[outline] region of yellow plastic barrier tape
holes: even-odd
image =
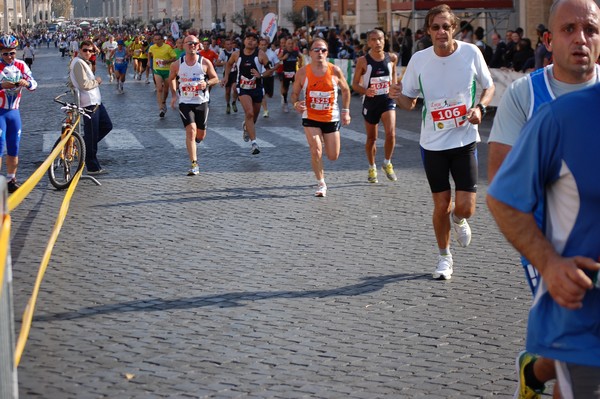
[[[2,226],[0,230],[0,298],[2,295],[2,289],[4,285],[4,280],[7,258],[10,233],[11,225],[11,220],[10,215],[6,214],[3,218]]]
[[[72,196],[83,172],[83,168],[81,168],[74,177],[66,193],[60,208],[59,214],[44,253],[40,266],[32,294],[22,317],[22,327],[18,339],[15,352],[15,367],[18,367],[30,330],[36,302],[41,284],[51,256],[53,248],[63,224],[69,207]]]
[[[66,135],[54,149],[48,157],[24,183],[20,186],[18,190],[11,194],[8,199],[8,211],[11,212],[25,199],[42,178],[62,149],[65,145],[67,141],[71,136],[73,131],[73,127],[78,123],[81,117],[79,114],[77,119]]]

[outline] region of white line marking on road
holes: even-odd
[[[249,147],[249,143],[244,142],[242,138],[242,133],[241,129],[231,128],[213,128],[209,127],[208,130],[213,132],[232,142],[242,148]],[[264,140],[257,138],[257,143],[260,147],[269,148],[273,148],[276,146]],[[260,129],[258,133],[260,134]]]
[[[176,149],[186,149],[185,134],[185,130],[183,127],[180,129],[175,129],[171,128],[163,129],[158,129],[157,132],[164,138]],[[197,145],[197,147],[202,148],[210,148],[210,146],[206,145],[205,141],[204,141]]]
[[[294,129],[287,127],[270,127],[266,129],[261,128],[261,130],[266,130],[270,132],[278,135],[287,139],[303,145],[303,146],[308,147],[308,145],[305,134],[302,130]]]
[[[113,150],[118,150],[143,149],[145,148],[133,134],[129,130],[125,129],[114,129],[98,144],[100,145],[104,144],[108,149]]]

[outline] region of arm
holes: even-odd
[[[212,63],[204,58],[203,62],[205,67],[205,72],[209,79],[207,80],[206,81],[206,85],[210,87],[219,84],[219,79],[215,69]]]
[[[233,66],[237,60],[239,56],[239,51],[235,51],[231,56],[225,66],[225,71],[222,83],[223,87],[228,81],[231,70]]]
[[[297,71],[293,84],[292,93],[290,97],[290,101],[291,101],[295,110],[300,113],[304,112],[306,109],[306,105],[305,101],[298,101],[302,87],[304,81],[306,76],[306,66]]]
[[[413,98],[405,96],[402,92],[402,82],[399,82],[390,86],[390,90],[389,97],[396,100],[397,105],[401,108],[408,110],[411,110],[415,108],[417,102],[417,98]]]
[[[483,117],[481,109],[476,106],[472,108],[467,112],[467,118],[469,122],[473,124],[478,124],[482,122]],[[486,106],[490,103],[493,97],[495,90],[495,86],[493,85],[488,88],[483,90],[480,97],[479,104]]]
[[[357,93],[361,95],[365,95],[371,97],[375,94],[373,89],[369,96],[368,89],[361,85],[361,80],[366,70],[366,59],[364,56],[358,58],[355,69],[352,82],[352,89]]]
[[[334,66],[334,74],[337,78],[342,94],[342,102],[341,119],[343,125],[347,125],[351,122],[350,112],[349,105],[350,107],[351,92],[349,87],[344,76],[339,67]]]
[[[488,165],[488,184],[492,184],[491,183],[495,176],[502,163],[512,148],[512,146],[505,144],[497,142],[489,142]]]
[[[171,107],[175,110],[175,105],[178,98],[176,89],[176,79],[179,69],[179,62],[175,62],[170,65],[170,71],[169,75],[167,79],[167,88],[168,86],[171,93]]]
[[[547,285],[549,293],[558,304],[569,309],[578,309],[582,307],[582,301],[586,291],[593,287],[592,283],[582,269],[596,270],[600,269],[600,264],[589,258],[580,256],[566,258],[559,255],[538,227],[532,214],[522,212],[488,195],[487,204],[501,231],[510,243],[533,264],[543,277]]]

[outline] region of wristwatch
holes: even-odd
[[[484,105],[480,103],[479,103],[475,106],[478,107],[480,109],[482,117],[486,115],[487,111],[487,107]]]

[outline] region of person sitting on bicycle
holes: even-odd
[[[4,143],[6,143],[7,185],[9,193],[15,192],[19,187],[16,177],[21,130],[21,120],[19,108],[22,88],[26,87],[30,92],[36,89],[37,83],[33,77],[30,69],[25,62],[16,59],[17,48],[19,44],[17,39],[11,35],[2,35],[0,39],[0,51],[1,55],[0,68],[0,157],[4,152]]]

